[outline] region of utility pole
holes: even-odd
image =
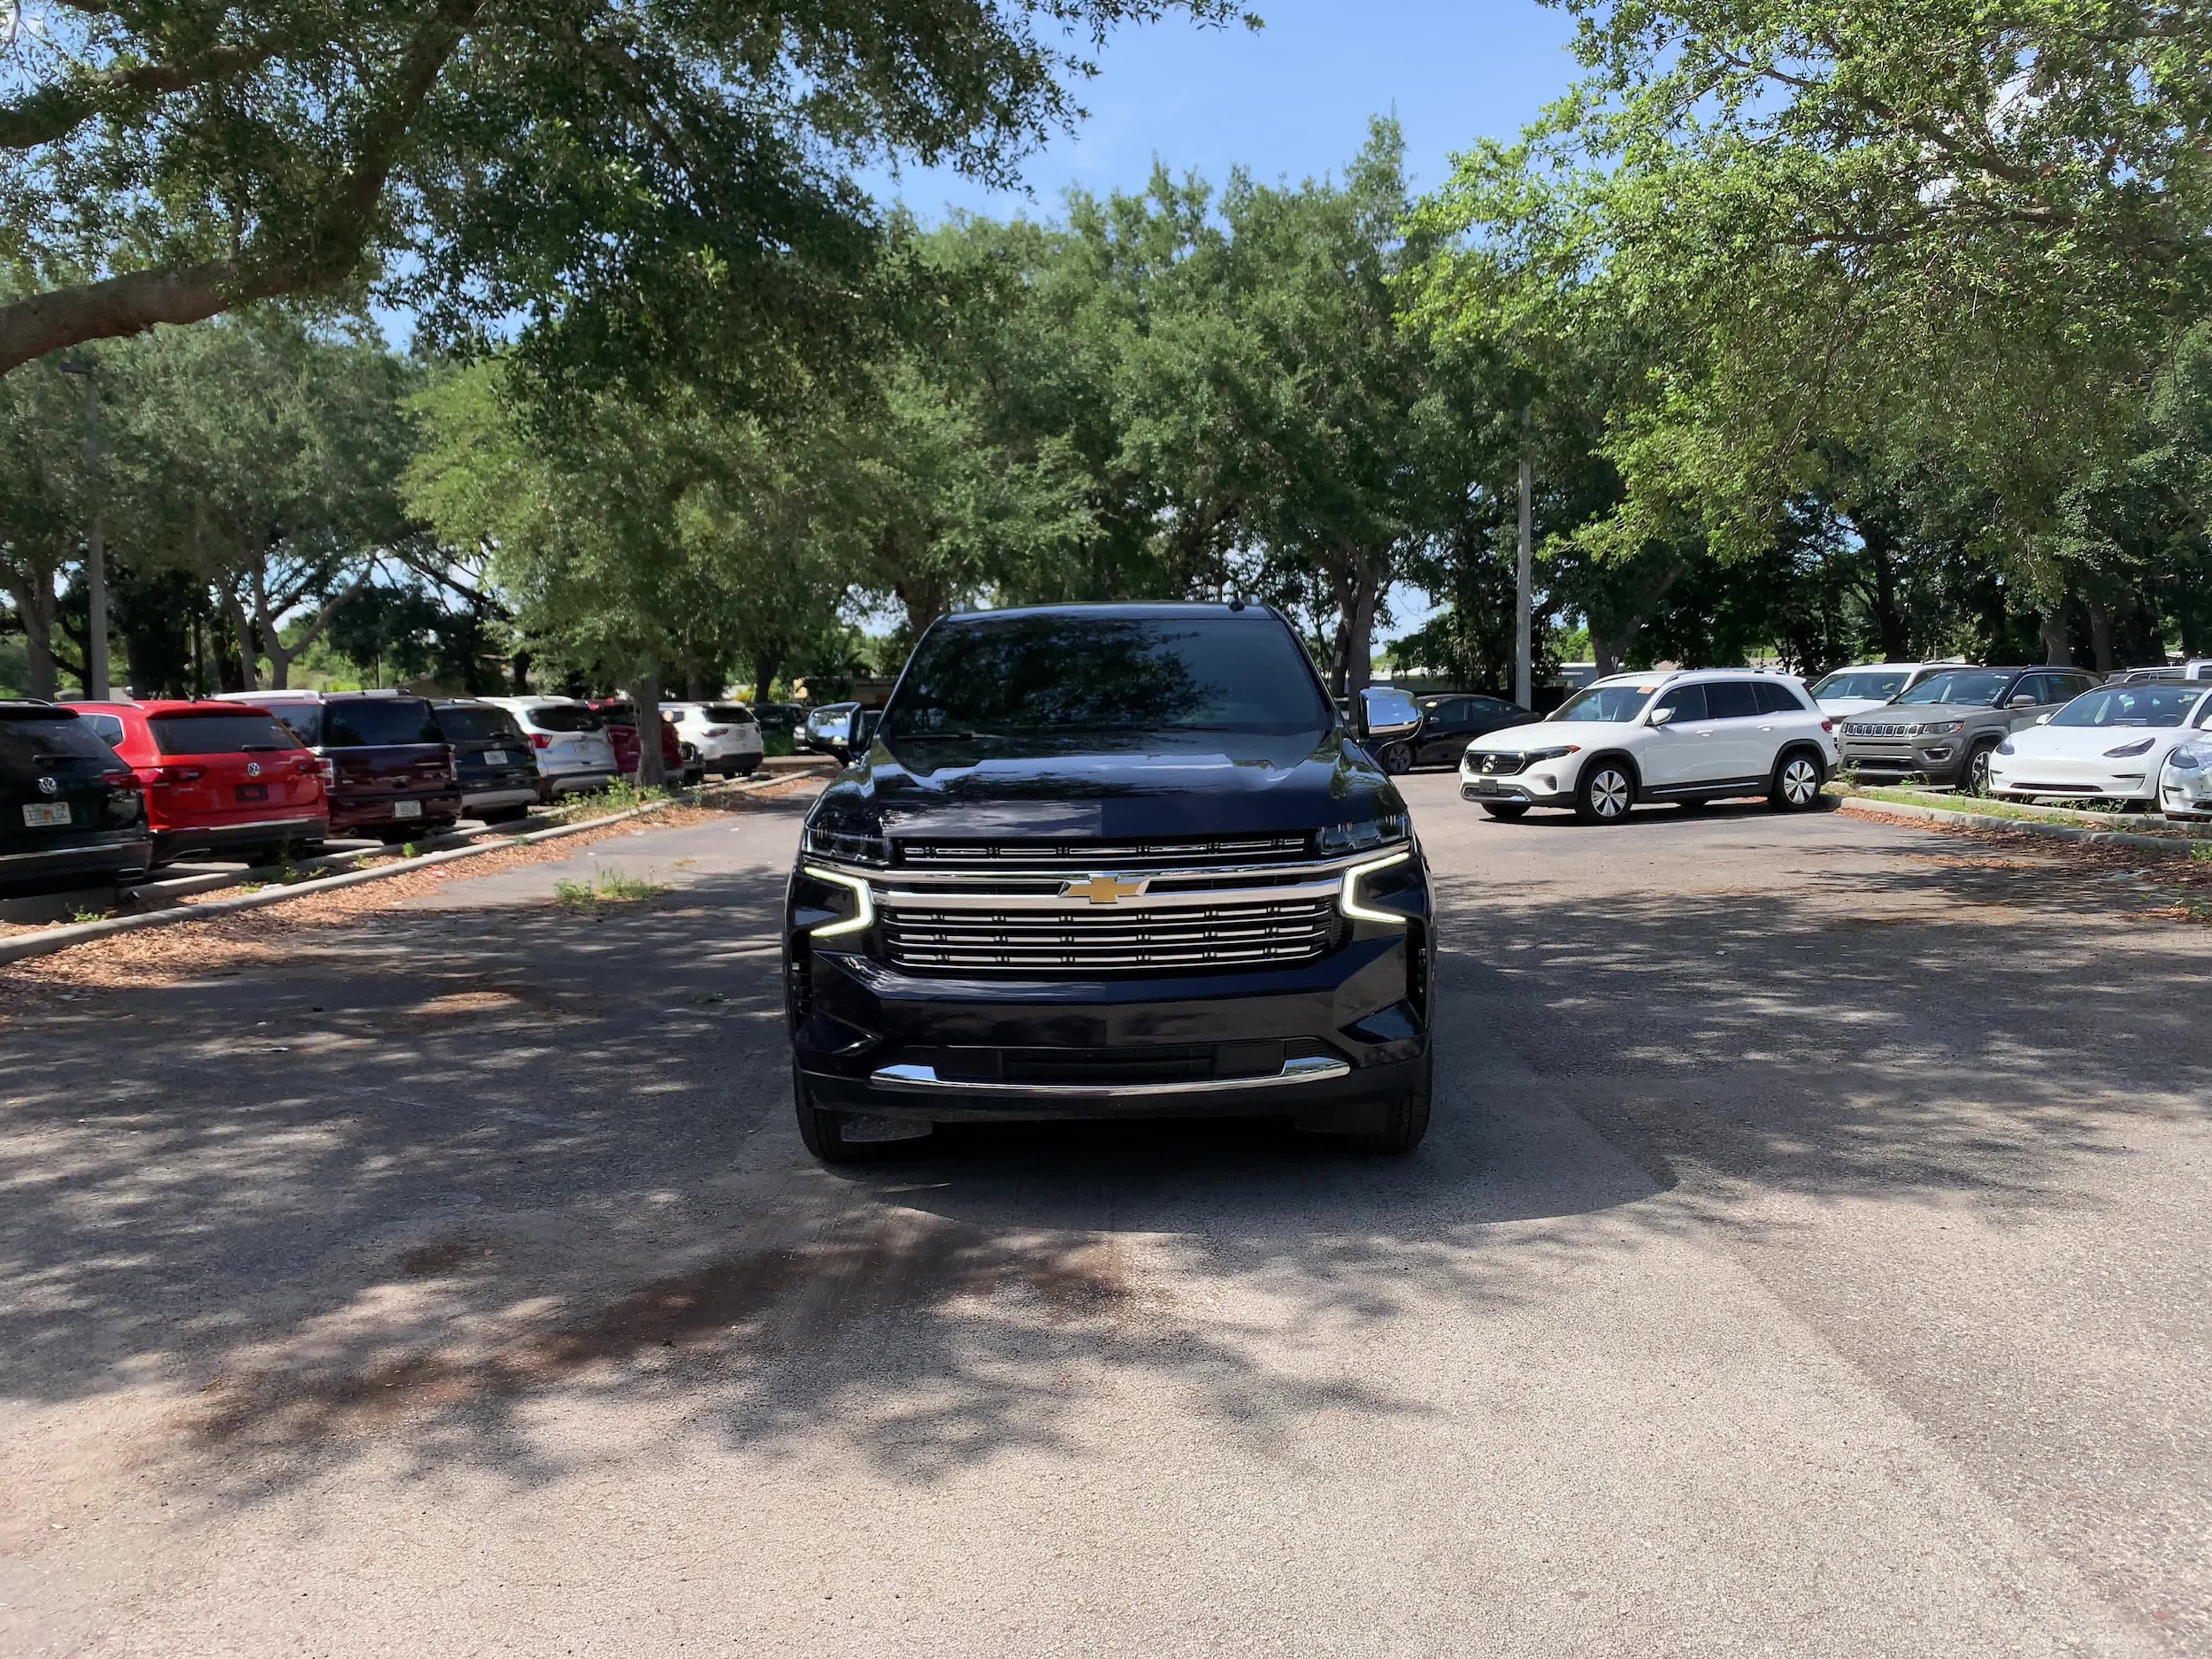
[[[1518,527],[1516,608],[1516,702],[1525,709],[1532,708],[1532,463],[1529,449],[1530,407],[1525,403],[1521,419],[1523,442],[1518,471]]]
[[[90,492],[90,514],[87,549],[87,579],[88,600],[88,630],[85,694],[92,701],[105,701],[110,695],[107,594],[102,513],[103,507],[97,420],[98,398],[95,363],[87,359],[61,365],[63,373],[82,376],[86,390],[86,451]]]

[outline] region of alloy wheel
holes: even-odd
[[[1820,780],[1817,768],[1806,757],[1800,756],[1790,760],[1784,768],[1782,778],[1783,794],[1793,807],[1809,806],[1818,793]]]
[[[1631,802],[1631,791],[1628,780],[1618,769],[1609,766],[1600,771],[1592,780],[1590,787],[1591,803],[1599,817],[1609,820],[1617,818],[1627,813]]]

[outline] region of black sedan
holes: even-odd
[[[1422,767],[1456,767],[1470,741],[1496,731],[1533,721],[1537,717],[1530,710],[1506,700],[1482,695],[1444,694],[1420,699],[1421,724],[1409,736],[1380,748],[1376,757],[1386,771],[1397,775]]]

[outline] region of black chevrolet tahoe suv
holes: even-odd
[[[1425,863],[1396,787],[1348,732],[1294,633],[1274,611],[1244,604],[1125,604],[1020,610],[943,618],[919,640],[870,741],[810,810],[786,898],[785,977],[799,1129],[809,1149],[826,1161],[854,1156],[872,1141],[923,1135],[937,1122],[1130,1115],[1273,1115],[1375,1151],[1410,1151],[1430,1117],[1434,933]]]

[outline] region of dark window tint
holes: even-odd
[[[1778,681],[1760,681],[1755,685],[1759,713],[1798,714],[1808,711],[1793,687]]]
[[[0,769],[18,773],[42,772],[54,764],[75,761],[96,761],[107,769],[119,764],[112,749],[88,724],[76,715],[40,710],[30,714],[0,710]]]
[[[887,718],[887,733],[910,738],[941,733],[1225,731],[1279,735],[1323,732],[1333,720],[1302,646],[1271,617],[1045,615],[936,626],[917,648]]]
[[[1676,723],[1687,723],[1708,718],[1707,687],[1700,683],[1675,687],[1665,694],[1656,706],[1673,710]]]
[[[124,738],[123,724],[118,717],[110,714],[85,713],[79,717],[111,747],[119,747]]]
[[[416,699],[364,699],[325,704],[325,748],[379,747],[444,743],[444,739],[430,704]]]
[[[526,741],[504,710],[483,707],[453,706],[435,710],[436,721],[446,741],[455,743],[474,741]]]
[[[1708,703],[1709,718],[1715,719],[1730,719],[1753,718],[1761,712],[1757,684],[1750,681],[1709,682],[1705,687]]]
[[[1921,705],[1955,704],[1986,707],[1997,706],[2014,677],[2001,670],[1965,669],[1944,671],[1919,682],[1894,699],[1899,704]]]
[[[321,705],[315,703],[290,703],[273,701],[267,706],[278,722],[304,747],[318,747],[322,741],[323,723]]]
[[[248,752],[290,750],[300,746],[293,733],[267,714],[242,713],[155,717],[148,722],[157,747],[165,756],[236,754]]]
[[[550,733],[572,733],[603,730],[603,723],[595,712],[588,708],[575,705],[548,705],[530,709],[524,718],[539,729]]]
[[[753,714],[742,706],[726,704],[707,706],[703,710],[704,718],[711,724],[747,725],[755,723]]]

